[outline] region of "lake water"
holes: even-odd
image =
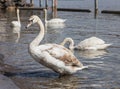
[[[66,8],[74,8],[87,9],[94,10],[94,0],[58,0],[58,9],[59,7]],[[120,4],[119,6],[120,0],[98,0],[98,6],[99,10],[119,10],[120,8]],[[35,2],[34,2],[37,7],[39,6],[39,0],[35,0]],[[40,0],[42,1],[41,4],[42,2],[42,6],[45,6],[45,0]],[[49,4],[48,2],[48,6],[51,6],[51,0],[48,0]],[[30,1],[28,0],[27,0],[28,2]]]
[[[6,76],[12,80],[20,89],[120,89],[120,35],[120,15],[108,14],[103,14],[99,13],[96,20],[95,18],[94,20],[94,16],[93,12],[89,13],[75,12],[58,12],[58,17],[68,20],[65,23],[66,26],[63,28],[47,28],[47,33],[45,34],[45,38],[43,39],[42,44],[47,43],[58,43],[62,42],[64,38],[69,37],[73,38],[76,44],[85,39],[89,37],[94,36],[98,37],[102,39],[107,43],[112,43],[112,47],[108,48],[107,50],[95,51],[74,51],[75,56],[85,65],[90,67],[81,71],[79,71],[71,76],[67,76],[60,78],[58,78],[58,74],[43,66],[38,63],[29,55],[28,50],[28,45],[37,35],[39,31],[37,25],[34,25],[27,29],[24,28],[26,25],[28,17],[32,15],[32,14],[36,14],[42,18],[44,21],[43,14],[38,11],[21,11],[21,14],[20,12],[22,26],[21,30],[21,34],[20,38],[17,37],[17,33],[13,33],[13,31],[10,27],[10,23],[13,19],[15,20],[16,19],[15,14],[11,13],[6,15],[7,19],[5,18],[6,19],[1,18],[0,21],[0,55],[4,56],[4,58],[2,59],[4,63],[10,65],[18,70],[18,71],[13,72],[13,70],[12,70],[4,75]],[[81,0],[81,2],[86,2],[86,4],[81,6],[88,8],[89,5],[91,9],[92,8],[94,8],[85,0],[86,1]],[[68,2],[69,1],[60,0],[60,5],[58,6],[66,6],[65,3],[61,4],[62,2],[66,2],[70,5],[72,1]],[[75,7],[73,4],[72,6],[77,8],[78,2],[77,4],[77,0],[75,0]],[[118,3],[116,3],[115,8],[110,7],[117,10],[119,8],[117,5]],[[106,2],[108,1],[112,2],[113,1],[120,1],[118,0],[106,0]],[[106,10],[111,5],[104,6]],[[112,5],[115,3],[111,3]],[[103,7],[101,7],[102,11]],[[102,3],[103,0],[101,0]],[[93,2],[92,0],[90,1]]]

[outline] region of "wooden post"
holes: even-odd
[[[39,6],[42,7],[42,2],[43,1],[39,0]]]
[[[52,0],[52,8],[53,14],[53,18],[57,17],[57,0]]]
[[[96,19],[98,12],[98,0],[94,0],[94,18]]]
[[[46,0],[45,4],[45,8],[48,9],[48,0]]]
[[[34,4],[34,0],[30,0],[30,2],[33,6]]]

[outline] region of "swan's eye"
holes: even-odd
[[[33,18],[32,20],[28,20],[28,22],[33,22]]]

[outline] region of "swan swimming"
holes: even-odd
[[[46,23],[48,27],[57,27],[55,28],[60,27],[58,28],[62,27],[61,28],[65,27],[64,21],[65,23],[66,19],[56,18],[52,18],[54,19],[47,20],[47,11],[48,10],[44,9],[45,19],[45,25]]]
[[[61,77],[61,75],[72,74],[78,71],[79,70],[83,70],[81,69],[86,68],[86,66],[82,66],[84,65],[76,58],[72,52],[63,46],[58,44],[52,43],[43,44],[39,45],[43,38],[44,38],[44,33],[45,35],[44,31],[44,29],[45,31],[44,26],[41,20],[38,16],[34,15],[33,15],[29,18],[29,22],[27,26],[25,27],[27,28],[33,24],[37,23],[39,26],[40,32],[36,38],[29,44],[29,46],[28,50],[31,56],[38,62],[47,67],[60,74]]]
[[[17,27],[21,28],[21,25],[19,13],[19,10],[18,7],[16,13],[17,11],[17,20],[19,21],[12,21],[11,24],[12,27]]]
[[[74,46],[74,42],[72,38],[69,37],[64,39],[64,41],[60,44],[64,46],[65,43],[69,42],[70,43],[69,48],[69,49],[74,50],[72,49],[85,50],[100,50],[105,49],[111,45],[112,44],[106,44],[104,43],[106,42],[101,39],[93,36],[93,37],[88,38],[80,42],[78,45]]]

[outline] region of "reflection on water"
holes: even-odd
[[[4,60],[4,55],[2,54],[0,54],[0,64],[3,64],[4,63],[3,58]]]
[[[17,39],[15,41],[17,44],[20,38],[20,34],[21,28],[19,27],[12,27],[13,33],[17,34]]]
[[[77,51],[80,55],[82,57],[90,59],[99,58],[100,58],[108,53],[106,50],[86,50],[84,51]]]
[[[2,24],[0,26],[0,41],[7,41],[14,42],[18,42],[20,37],[20,28],[13,28],[9,27],[9,25],[5,22],[1,22]]]
[[[24,88],[29,86],[29,89],[40,89],[38,88],[45,89],[49,89],[47,88],[52,89],[54,88],[55,89],[67,89],[65,88],[70,89],[78,89],[78,86],[80,86],[80,84],[81,83],[77,82],[81,80],[76,76],[68,75],[70,76],[64,76],[60,78],[56,77],[59,75],[55,75],[55,73],[48,72],[42,71],[38,72],[25,73],[21,74],[23,73],[14,76],[11,78],[15,81],[17,81],[18,87],[21,82],[23,86],[20,88]],[[42,73],[40,72],[44,72],[47,74]],[[26,84],[26,85],[24,84],[25,82]],[[20,77],[17,77],[18,76]]]
[[[12,80],[5,76],[0,74],[0,79],[1,77],[0,82],[0,88],[3,89],[20,89],[20,88],[16,86]]]

